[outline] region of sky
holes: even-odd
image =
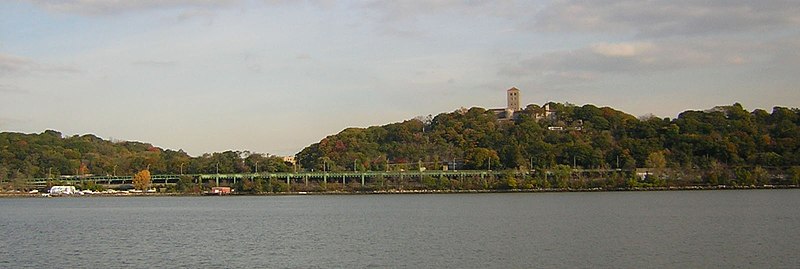
[[[739,102],[748,110],[800,106],[800,4],[796,1],[742,0],[592,1],[460,1],[444,0],[408,1],[176,0],[8,0],[0,2],[0,131],[39,133],[51,128],[66,135],[93,134],[106,139],[140,141],[175,150],[181,149],[193,156],[232,149],[291,156],[307,146],[348,127],[369,127],[476,106],[487,108],[505,107],[505,91],[512,86],[520,89],[522,105],[555,102],[609,106],[636,116],[649,114],[674,118],[682,111],[707,109]]]

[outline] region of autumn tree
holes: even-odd
[[[149,170],[142,170],[135,174],[133,178],[133,182],[134,188],[140,190],[144,191],[148,190],[151,183],[151,176]]]

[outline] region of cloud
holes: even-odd
[[[29,93],[29,91],[23,90],[18,88],[18,87],[11,85],[4,84],[0,84],[0,93],[19,94],[25,94]]]
[[[177,65],[176,61],[155,60],[140,60],[142,61],[138,61],[132,62],[132,65],[138,66],[153,67],[169,67]]]
[[[0,53],[0,77],[15,74],[42,73],[73,73],[80,71],[70,66],[47,65],[38,63],[30,59],[23,57]]]
[[[0,53],[0,76],[12,73],[23,72],[31,69],[37,65],[34,62],[26,58],[21,57],[12,55],[4,54]]]
[[[665,0],[645,1],[633,0],[611,1],[593,1],[561,0],[547,6],[536,14],[533,24],[534,29],[542,31],[563,32],[594,32],[627,34],[632,33],[640,37],[690,36],[716,34],[767,31],[800,25],[800,7],[795,0],[764,0],[760,1],[730,0],[697,1],[689,0]]]
[[[186,10],[182,12],[177,16],[176,20],[179,22],[184,22],[194,20],[198,20],[202,22],[206,25],[213,25],[216,15],[216,13],[210,10],[206,9],[189,9],[191,10]]]
[[[431,0],[429,1],[368,1],[355,6],[365,12],[365,16],[371,19],[383,34],[407,38],[424,36],[427,31],[438,26],[429,24],[421,25],[416,24],[424,18],[430,18],[451,16],[476,20],[487,17],[494,18],[500,18],[511,21],[529,17],[532,11],[538,9],[537,4],[532,1],[496,1],[482,0],[472,1],[450,0]]]
[[[84,15],[106,15],[122,13],[133,11],[167,8],[188,7],[212,7],[223,6],[239,2],[239,0],[137,0],[133,1],[123,0],[124,1],[116,0],[27,0],[48,10],[65,13],[74,13]]]
[[[484,17],[500,18],[509,22],[518,27],[540,32],[573,33],[609,33],[627,36],[632,34],[640,38],[654,38],[676,36],[700,36],[704,35],[770,31],[800,26],[800,7],[795,0],[764,0],[760,1],[740,0],[714,0],[706,1],[684,0],[655,0],[651,1],[629,0],[600,0],[594,1],[572,0],[554,0],[546,3],[530,1],[482,1],[435,0],[431,1],[375,1],[367,2],[359,6],[364,9],[387,28],[405,29],[403,23],[415,22],[421,17],[454,14],[471,18]]]
[[[623,43],[613,44],[605,43],[595,44],[591,46],[591,49],[594,53],[609,57],[632,57],[644,54],[654,49],[654,44],[647,42],[643,43]]]
[[[556,78],[573,78],[579,80],[590,80],[599,78],[609,74],[643,74],[664,71],[669,71],[692,68],[716,68],[754,63],[758,62],[767,63],[780,61],[781,66],[798,66],[800,62],[794,51],[800,50],[800,42],[791,42],[792,38],[785,40],[747,43],[729,39],[715,39],[672,40],[663,40],[659,42],[636,42],[598,43],[574,50],[556,51],[520,59],[514,64],[507,65],[501,68],[500,74],[512,77],[533,76]]]
[[[492,2],[488,1],[468,1],[470,2],[451,0],[435,0],[431,1],[374,1],[365,3],[362,7],[367,9],[380,15],[383,20],[389,21],[412,20],[419,16],[429,15],[449,11],[454,11],[464,13],[475,13],[481,10],[489,10],[485,7],[491,6]]]

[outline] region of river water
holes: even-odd
[[[0,268],[449,268],[800,268],[800,190],[745,190],[728,191],[463,194],[259,196],[241,197],[177,197],[17,198],[0,199]]]

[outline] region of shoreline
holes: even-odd
[[[741,190],[789,189],[798,189],[800,186],[796,185],[775,185],[753,186],[737,186],[719,185],[717,186],[649,187],[643,188],[624,188],[606,189],[602,188],[576,189],[567,188],[563,189],[556,188],[540,189],[517,189],[495,190],[391,190],[369,191],[338,191],[316,192],[292,192],[272,193],[268,192],[262,193],[238,193],[222,195],[211,195],[199,193],[128,193],[100,194],[100,193],[80,195],[69,195],[43,196],[44,193],[34,193],[0,192],[0,198],[66,198],[89,197],[192,197],[215,196],[291,196],[314,195],[391,195],[414,194],[463,194],[486,193],[552,193],[575,192],[650,192],[673,191]]]

